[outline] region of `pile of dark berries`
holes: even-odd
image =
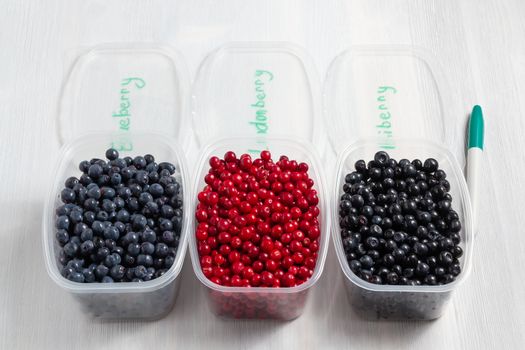
[[[373,284],[406,285],[440,285],[452,282],[461,272],[460,258],[463,252],[459,245],[461,225],[457,212],[452,209],[452,198],[449,192],[450,185],[446,178],[446,173],[440,169],[437,160],[430,158],[423,161],[402,159],[398,162],[385,152],[381,151],[376,153],[374,159],[367,164],[363,159],[355,162],[355,171],[346,175],[340,203],[340,223],[343,246],[350,269],[360,278]]]
[[[61,274],[69,280],[80,283],[103,282],[138,282],[151,280],[160,277],[173,265],[178,248],[182,221],[182,204],[180,183],[174,178],[175,166],[167,162],[156,163],[153,155],[119,158],[119,153],[114,149],[107,149],[106,154],[107,161],[100,159],[83,160],[79,165],[82,174],[79,178],[71,177],[65,181],[65,187],[60,194],[63,204],[56,209],[56,239],[60,246],[59,261],[61,265]]]

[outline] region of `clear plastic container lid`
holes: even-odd
[[[122,151],[133,151],[132,133],[159,133],[174,138],[183,149],[187,149],[191,135],[191,126],[185,113],[187,103],[188,83],[186,67],[180,54],[165,46],[111,44],[97,47],[83,53],[77,58],[72,66],[63,88],[61,102],[59,108],[59,133],[61,142],[67,142],[84,134],[98,132],[108,132],[112,134],[113,146]]]
[[[194,86],[192,105],[194,128],[200,147],[214,139],[238,136],[254,138],[261,145],[255,151],[266,148],[264,139],[268,137],[289,137],[320,144],[322,140],[319,130],[320,116],[320,107],[319,103],[320,89],[316,71],[309,57],[301,48],[287,43],[252,42],[250,43],[232,43],[222,47],[210,54],[201,65]]]
[[[331,142],[336,153],[340,153],[344,148],[360,139],[377,139],[379,148],[387,150],[394,149],[396,139],[418,138],[432,141],[439,144],[450,145],[456,133],[446,129],[448,118],[443,105],[450,111],[452,102],[448,95],[443,76],[431,59],[424,51],[407,47],[375,48],[357,47],[343,52],[331,64],[325,85],[324,111],[327,119],[331,121],[329,131]]]

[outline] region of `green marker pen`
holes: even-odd
[[[479,187],[479,171],[483,153],[484,131],[484,121],[481,107],[477,105],[473,107],[473,109],[469,121],[468,143],[467,160],[467,184],[469,188],[472,206],[473,219],[475,232],[477,224],[477,212]]]

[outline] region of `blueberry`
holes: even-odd
[[[164,260],[164,266],[167,270],[168,269],[173,265],[175,261],[175,257],[171,255],[168,255]]]
[[[95,217],[96,217],[95,213],[91,211],[85,211],[83,215],[83,219],[86,224],[91,225],[95,221]]]
[[[115,173],[111,175],[110,179],[110,183],[113,185],[117,185],[121,184],[122,180],[121,174]]]
[[[446,267],[450,266],[453,262],[454,257],[453,256],[451,252],[443,250],[445,251],[441,251],[438,258],[439,262],[442,266]]]
[[[85,279],[83,274],[79,272],[74,272],[70,274],[66,277],[66,278],[74,282],[81,283],[83,283]]]
[[[160,178],[160,177],[159,173],[155,171],[150,171],[148,175],[148,182],[153,183],[158,182]],[[148,170],[149,164],[147,168],[146,166],[146,170]]]
[[[441,277],[446,274],[446,269],[443,267],[439,266],[434,269],[434,275],[437,277]]]
[[[416,175],[417,171],[415,167],[415,166],[410,163],[402,167],[403,175],[407,177],[413,177]]]
[[[84,201],[84,208],[91,211],[96,211],[96,208],[97,210],[99,204],[97,200],[93,198],[89,198]]]
[[[437,210],[442,213],[446,213],[451,210],[451,202],[448,200],[442,200],[437,203]]]
[[[89,168],[87,173],[91,178],[96,179],[100,177],[103,173],[103,171],[102,167],[98,164],[92,164]]]
[[[93,242],[90,240],[86,240],[88,241],[84,241],[80,246],[80,251],[82,255],[87,255],[91,254],[95,247]]]
[[[116,227],[112,226],[105,228],[103,234],[104,238],[114,240],[114,241],[118,240],[119,236],[119,231]]]
[[[95,183],[95,185],[90,187],[87,191],[87,195],[89,198],[93,198],[97,200],[100,199],[101,195],[101,192],[99,187]]]
[[[119,155],[118,151],[112,148],[111,148],[107,150],[106,151],[105,155],[108,160],[114,160],[118,158],[119,156]]]
[[[153,201],[153,197],[150,193],[144,192],[140,194],[138,198],[138,202],[142,205],[146,205],[148,202],[152,202]]]
[[[79,180],[82,185],[86,186],[94,181],[93,180],[86,172],[86,174],[82,174]]]
[[[96,257],[98,261],[104,261],[107,256],[109,256],[110,252],[110,251],[107,247],[103,246],[105,247],[101,247],[97,250]]]
[[[71,189],[73,189],[75,185],[79,184],[79,180],[75,177],[69,177],[65,182],[65,187]]]
[[[100,280],[108,274],[109,270],[110,269],[106,266],[102,264],[98,265],[97,266],[94,273],[95,273],[96,278]]]
[[[172,221],[167,219],[161,219],[160,222],[159,227],[161,231],[169,231],[174,229],[174,226]]]
[[[106,256],[104,260],[104,265],[110,268],[118,264],[118,261],[115,254],[110,254]]]
[[[79,248],[77,244],[73,242],[69,242],[65,244],[63,248],[64,252],[67,256],[72,257],[76,256],[77,253]]]
[[[125,200],[130,198],[132,195],[132,193],[129,187],[122,187],[118,189],[117,193],[121,198]]]
[[[92,223],[91,228],[95,234],[102,234],[104,231],[104,226],[102,222],[97,220],[96,220]]]
[[[72,210],[69,215],[70,222],[74,224],[77,224],[82,222],[83,220],[83,214],[78,210]]]
[[[141,156],[138,156],[133,159],[133,165],[138,169],[142,169],[145,167],[146,167],[147,162],[146,162],[145,158]]]
[[[164,243],[157,243],[155,247],[155,256],[163,258],[167,256],[169,252],[169,247]]]
[[[144,157],[144,158],[148,164],[153,163],[155,160],[154,156],[150,154],[146,154]]]
[[[414,253],[419,256],[421,257],[425,257],[428,254],[429,250],[428,246],[426,244],[419,242],[418,242],[414,244]]]
[[[105,186],[104,186],[100,189],[102,198],[105,199],[111,200],[112,199],[116,196],[116,192],[113,188]]]
[[[452,249],[454,246],[455,245],[452,239],[450,238],[444,238],[439,241],[439,245],[442,250],[445,250]]]
[[[90,163],[87,161],[85,160],[79,163],[79,170],[83,172],[83,173],[87,173],[88,169],[89,169]]]
[[[376,164],[382,167],[384,167],[388,165],[390,158],[387,152],[382,151],[378,151],[374,156],[374,160]]]
[[[69,188],[64,188],[61,192],[61,200],[65,203],[74,203],[76,196],[75,191]]]
[[[446,171],[444,171],[440,169],[436,171],[434,175],[435,175],[436,179],[438,179],[441,183],[441,180],[444,180],[447,176],[445,172]]]
[[[455,263],[448,267],[448,271],[451,275],[456,276],[458,276],[459,275],[461,271],[461,267],[459,263]]]
[[[459,258],[463,255],[463,251],[461,247],[456,245],[453,248],[452,246],[451,252],[454,258]]]
[[[369,248],[374,249],[378,248],[379,244],[379,240],[375,237],[371,236],[367,238],[366,243]]]
[[[168,170],[170,175],[172,175],[174,174],[176,169],[174,165],[168,162],[162,162],[158,164],[159,168],[159,169],[164,170]]]
[[[147,275],[147,271],[146,267],[142,265],[138,265],[135,269],[135,277],[141,279],[142,279]]]
[[[163,187],[159,184],[151,184],[149,188],[149,193],[155,198],[157,198],[163,195],[164,191]]]
[[[130,218],[130,216],[129,212],[125,209],[122,209],[118,211],[117,216],[117,220],[123,223],[125,223],[129,222]]]
[[[66,229],[60,229],[56,232],[55,236],[57,240],[62,246],[69,242],[69,235]]]
[[[430,158],[425,160],[423,166],[423,170],[429,173],[435,172],[438,168],[438,162],[434,158]]]
[[[133,232],[129,232],[123,236],[122,239],[122,244],[126,245],[126,246],[132,243],[138,243],[139,239],[139,237],[137,233]]]
[[[128,245],[127,250],[128,254],[134,257],[139,255],[141,250],[141,245],[140,245],[137,243],[132,243]]]
[[[160,213],[161,217],[166,218],[172,218],[175,214],[174,210],[171,206],[167,205],[163,205],[160,210]]]
[[[152,266],[153,262],[153,259],[151,255],[139,254],[136,260],[137,264],[146,266],[147,267]]]
[[[73,268],[77,272],[82,270],[84,264],[84,260],[74,258],[68,262],[66,266],[69,267]]]
[[[141,244],[141,253],[144,254],[152,255],[155,251],[155,245],[149,242],[145,242]]]
[[[415,271],[414,273],[414,268],[405,268],[403,271],[403,277],[407,278],[408,279],[412,279],[414,277]]]
[[[140,207],[137,199],[133,197],[131,198],[129,198],[126,202],[126,208],[131,212],[135,212],[139,211]]]
[[[360,262],[363,268],[367,269],[373,266],[374,265],[374,261],[373,260],[370,256],[366,255],[364,255],[360,258]]]
[[[143,214],[146,215],[157,215],[159,212],[159,208],[158,204],[153,201],[149,201],[151,202],[146,203],[145,207],[144,205]]]
[[[436,285],[437,283],[437,279],[435,275],[429,274],[424,279],[424,283],[427,285]]]
[[[386,278],[387,284],[393,285],[397,285],[399,281],[399,276],[398,274],[394,272],[389,272],[391,273],[388,273]]]
[[[66,230],[68,229],[71,222],[67,216],[63,215],[62,215],[58,217],[56,221],[56,228],[59,229]]]
[[[135,266],[136,258],[128,254],[125,254],[123,258],[123,264],[128,267],[132,267]]]
[[[103,283],[112,283],[115,281],[109,276],[104,276],[101,281]]]
[[[141,230],[145,228],[147,224],[147,220],[145,216],[139,214],[134,217],[132,221],[133,228],[137,230]]]
[[[125,275],[126,271],[126,269],[124,266],[120,265],[116,265],[111,268],[109,273],[112,278],[117,281],[121,280]]]
[[[167,271],[166,269],[160,269],[156,271],[155,274],[155,278],[158,278],[164,275]]]
[[[130,180],[133,176],[135,172],[134,169],[133,169],[128,166],[127,166],[121,170],[121,176],[124,181]]]
[[[82,273],[84,277],[84,281],[87,283],[91,283],[96,281],[95,273],[91,270],[87,268],[85,269],[83,269]]]
[[[430,268],[427,264],[420,261],[417,265],[415,269],[415,274],[420,277],[424,277],[427,276],[430,270]]]
[[[102,202],[102,204],[101,208],[108,213],[114,212],[116,210],[116,206],[114,202],[112,200],[108,199],[104,199]]]
[[[164,259],[162,258],[154,258],[153,262],[153,266],[155,269],[159,269],[164,267]]]
[[[111,239],[105,239],[104,241],[105,247],[107,247],[112,253],[115,248],[116,248],[117,244],[115,240]]]
[[[115,221],[117,222],[114,222],[113,226],[118,229],[120,233],[124,233],[124,232],[126,228],[125,224],[119,221]]]

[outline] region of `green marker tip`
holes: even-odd
[[[483,150],[484,136],[484,121],[481,107],[479,105],[475,105],[472,111],[469,122],[469,131],[468,148],[478,147]]]

